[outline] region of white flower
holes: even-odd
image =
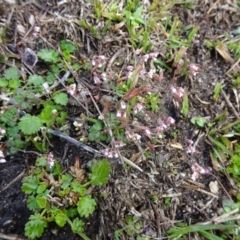
[[[53,158],[53,154],[54,153],[50,152],[47,157],[47,163],[50,168],[52,168],[54,165],[55,160]]]
[[[165,121],[167,126],[170,126],[175,124],[175,120],[171,117],[170,116],[165,120],[167,121]]]
[[[126,107],[127,107],[125,102],[121,101],[120,104],[121,109],[126,109]]]
[[[73,124],[76,128],[76,129],[80,129],[82,126],[84,124],[76,121],[74,121]]]
[[[67,93],[68,93],[73,96],[76,94],[76,84],[74,84],[76,83],[72,84],[66,87],[67,89]]]
[[[138,103],[134,106],[133,110],[134,114],[136,114],[142,110],[143,109],[143,105],[139,103]]]

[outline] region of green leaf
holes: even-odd
[[[13,89],[17,89],[21,84],[21,83],[19,79],[13,79],[9,80],[9,87]]]
[[[61,105],[66,106],[68,102],[68,97],[66,93],[57,93],[53,98],[55,102],[56,103]]]
[[[73,208],[68,208],[66,211],[66,213],[67,217],[72,218],[76,216],[78,214],[77,209],[78,208],[73,207],[75,208],[71,207]]]
[[[6,87],[8,85],[8,81],[4,78],[0,78],[0,87]]]
[[[40,183],[37,189],[37,194],[41,194],[42,193],[47,189],[48,185],[46,182],[40,182]]]
[[[41,86],[44,82],[44,81],[43,77],[35,74],[34,75],[30,75],[28,79],[28,84],[31,84],[35,86]]]
[[[191,119],[191,123],[195,125],[200,127],[204,127],[206,122],[206,119],[203,117],[194,117],[192,118]]]
[[[185,118],[187,116],[189,109],[188,99],[188,95],[186,89],[184,91],[183,100],[181,112]]]
[[[37,209],[39,209],[38,204],[37,206],[36,198],[33,196],[29,196],[27,200],[27,206],[29,210],[33,211]]]
[[[4,75],[7,80],[16,79],[18,79],[20,75],[19,70],[15,67],[11,67],[9,68],[5,71]]]
[[[37,177],[33,176],[29,176],[23,179],[23,184],[21,188],[21,189],[24,193],[29,194],[36,193],[37,191],[37,190],[39,183],[39,179]]]
[[[46,208],[47,204],[47,200],[46,197],[38,196],[36,198],[36,202],[40,209],[41,208],[43,209]]]
[[[213,94],[214,92],[213,99],[216,103],[217,102],[222,88],[223,86],[223,84],[221,83],[217,83],[214,89]]]
[[[41,49],[43,50],[39,51],[37,55],[44,60],[48,62],[56,63],[60,61],[60,59],[58,54],[59,53],[51,49]]]
[[[63,185],[62,183],[61,188],[65,190],[67,188],[68,188],[72,180],[72,176],[69,174],[65,174],[63,175],[62,176]]]
[[[72,223],[72,230],[75,234],[76,233],[80,234],[84,232],[84,222],[78,218],[75,218]]]
[[[20,119],[20,123],[18,123],[19,128],[24,134],[29,135],[33,134],[38,132],[42,126],[42,120],[35,116],[31,116],[30,114],[27,114]]]
[[[82,185],[76,180],[74,180],[71,184],[71,186],[73,190],[71,191],[75,192],[79,193],[82,197],[86,192],[86,188]]]
[[[55,216],[55,222],[56,222],[58,226],[62,227],[66,224],[68,217],[63,212],[59,211]]]
[[[58,125],[62,124],[65,120],[67,116],[67,113],[63,111],[61,111],[60,114],[61,115],[56,118],[56,122]]]
[[[41,237],[43,233],[45,227],[46,229],[47,225],[47,222],[45,222],[42,216],[38,213],[35,214],[30,216],[29,220],[25,226],[25,234],[28,238],[33,239]]]
[[[77,208],[78,212],[79,213],[81,217],[89,217],[94,211],[97,204],[96,203],[95,199],[94,199],[89,195],[81,198],[80,199],[77,204]]]
[[[67,40],[62,40],[60,44],[61,50],[64,51],[69,52],[67,53],[72,53],[76,51],[77,49],[77,45],[76,45],[71,42]]]
[[[89,177],[90,177],[91,184],[96,186],[100,186],[106,184],[108,180],[108,177],[110,173],[110,164],[106,159],[104,160],[103,160],[93,164],[91,168],[91,172],[92,172]]]
[[[41,157],[37,158],[36,162],[36,166],[40,166],[45,167],[47,164],[46,157]]]

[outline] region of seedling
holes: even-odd
[[[90,173],[87,179],[79,165],[79,161],[76,160],[75,166],[71,169],[75,170],[75,177],[70,174],[63,173],[62,169],[59,163],[54,159],[51,153],[46,156],[41,157],[36,160],[36,166],[31,169],[28,175],[23,180],[22,191],[28,195],[27,206],[34,214],[30,216],[29,220],[25,226],[25,234],[28,238],[33,239],[41,237],[44,231],[50,222],[55,222],[59,227],[63,227],[67,224],[69,224],[73,232],[80,235],[85,240],[90,240],[84,233],[84,219],[92,215],[95,209],[97,204],[95,200],[88,191],[89,187],[97,186],[101,186],[107,183],[110,170],[110,165],[107,160],[103,160],[93,163],[90,169]]]

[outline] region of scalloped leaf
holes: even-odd
[[[31,116],[30,114],[27,114],[21,118],[19,123],[18,124],[19,129],[26,135],[30,135],[38,132],[42,126],[42,122],[41,119],[35,116]]]

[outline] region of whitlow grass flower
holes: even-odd
[[[52,152],[50,152],[47,157],[47,163],[50,168],[52,168],[54,165],[55,160],[54,160],[53,156],[54,157]]]
[[[208,174],[210,173],[209,169],[201,167],[198,163],[194,163],[191,168],[193,173],[192,174],[191,178],[194,182],[195,181],[199,178],[200,174]]]
[[[143,109],[143,105],[141,103],[137,103],[134,107],[133,110],[134,114],[136,114],[142,111]]]
[[[173,98],[178,101],[182,101],[181,100],[184,94],[184,89],[181,87],[177,87],[171,86],[170,88]]]
[[[67,93],[71,95],[71,96],[75,96],[77,92],[76,91],[76,84],[74,84],[76,83],[72,84],[66,87],[67,91]]]

